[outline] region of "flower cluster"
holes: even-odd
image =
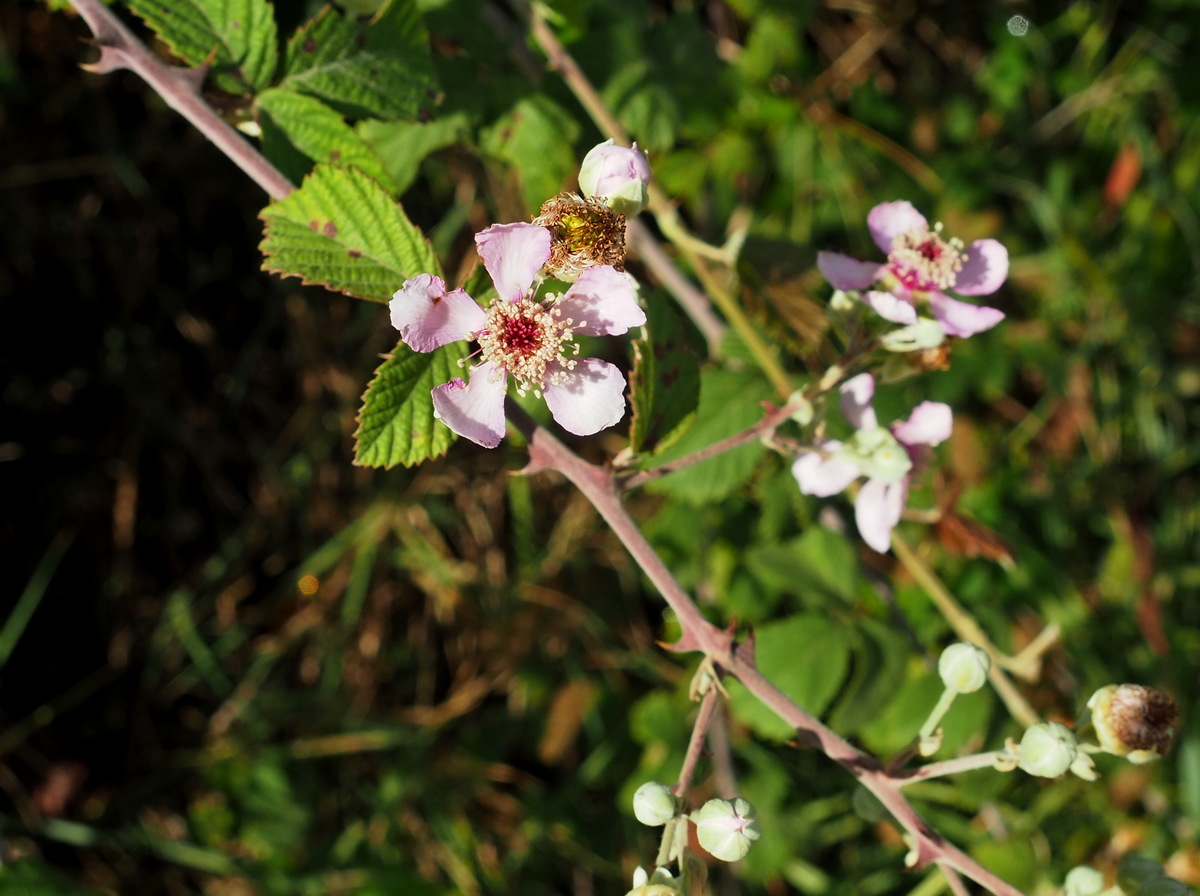
[[[936,445],[948,438],[952,427],[952,413],[947,405],[937,402],[924,402],[916,407],[907,420],[885,427],[879,425],[871,404],[874,393],[874,378],[869,374],[861,374],[845,382],[841,388],[841,411],[857,432],[847,441],[828,440],[817,443],[813,450],[802,452],[791,469],[803,493],[821,497],[831,496],[842,491],[859,478],[866,478],[855,501],[856,525],[865,542],[876,551],[885,552],[889,549],[891,532],[900,520],[907,497],[910,477],[926,460],[926,447]]]
[[[519,393],[543,397],[558,425],[577,435],[591,435],[620,421],[625,414],[625,379],[616,366],[598,359],[579,359],[575,336],[619,335],[645,323],[634,279],[622,271],[624,218],[609,208],[608,201],[628,204],[630,191],[644,195],[650,171],[641,152],[610,145],[602,145],[602,173],[588,176],[587,191],[604,190],[577,202],[582,208],[556,218],[557,230],[541,222],[496,224],[476,235],[476,247],[498,295],[485,309],[462,289],[448,291],[442,278],[424,273],[406,281],[390,300],[391,321],[408,347],[424,353],[456,341],[473,340],[479,345],[466,382],[458,377],[432,391],[434,413],[454,432],[489,449],[498,445],[505,432],[504,400],[511,377]],[[565,292],[537,296],[545,271],[573,283]],[[594,247],[603,246],[605,254],[597,258]]]

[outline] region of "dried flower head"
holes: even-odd
[[[1132,762],[1143,763],[1165,754],[1171,745],[1179,713],[1174,700],[1163,691],[1137,684],[1106,685],[1094,693],[1087,704],[1092,714],[1092,721],[1100,746],[1105,752],[1126,757]]]
[[[625,249],[625,217],[612,210],[600,199],[586,199],[567,193],[546,201],[532,223],[547,229],[551,235],[551,254],[544,268],[552,276],[565,282],[573,282],[585,271],[595,266],[608,265],[619,271],[624,271]]]

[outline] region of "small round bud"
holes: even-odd
[[[987,653],[975,645],[965,642],[958,642],[949,646],[942,652],[938,665],[939,674],[946,688],[959,694],[973,693],[981,688],[986,683],[990,665],[990,659]]]
[[[648,826],[661,826],[676,815],[676,798],[668,787],[658,782],[647,782],[639,787],[633,796],[633,807],[635,816],[639,822]]]
[[[1073,734],[1066,726],[1056,722],[1045,722],[1033,725],[1027,729],[1020,743],[1018,764],[1021,769],[1030,774],[1045,777],[1057,777],[1067,772],[1075,761],[1078,751],[1078,746]]]
[[[1065,896],[1095,896],[1104,890],[1104,878],[1102,873],[1091,866],[1082,865],[1074,868],[1068,872],[1064,881],[1064,890]]]
[[[1094,693],[1087,703],[1101,750],[1115,755],[1125,756],[1133,763],[1143,763],[1165,755],[1173,739],[1178,713],[1176,705],[1170,696],[1160,690],[1134,684],[1104,686]]]
[[[625,896],[678,896],[681,892],[681,881],[677,879],[665,868],[655,868],[652,874],[647,875],[645,870],[640,867],[635,870],[632,879],[633,888]]]
[[[618,146],[611,138],[588,152],[583,161],[579,175],[580,188],[584,197],[600,199],[614,211],[631,219],[643,210],[648,200],[648,186],[650,179],[650,168],[646,155],[637,149],[636,143],[630,148]]]
[[[733,800],[711,799],[689,816],[697,828],[697,837],[701,846],[716,858],[725,861],[738,861],[747,855],[752,845],[761,835],[756,821],[754,808],[748,801],[740,798]]]

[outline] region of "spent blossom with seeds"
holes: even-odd
[[[944,238],[940,223],[930,227],[926,218],[906,200],[877,204],[868,215],[868,228],[877,246],[888,255],[885,263],[862,261],[837,252],[819,252],[818,268],[836,289],[860,292],[860,300],[891,322],[909,325],[918,323],[917,307],[927,303],[943,332],[948,336],[967,337],[989,329],[1005,318],[1003,312],[991,307],[972,305],[950,297],[948,290],[967,296],[991,295],[1007,278],[1009,263],[1007,249],[995,239],[981,239],[965,247],[961,240]]]
[[[900,520],[907,498],[910,476],[925,461],[929,446],[937,445],[949,437],[952,426],[952,412],[947,404],[926,401],[917,406],[907,420],[885,427],[879,426],[871,403],[874,392],[874,378],[865,372],[842,384],[840,405],[843,415],[857,430],[847,442],[829,440],[818,443],[814,449],[801,453],[791,469],[803,493],[824,498],[839,493],[860,477],[867,477],[855,501],[856,525],[865,542],[876,551],[885,552],[889,549],[891,532]]]
[[[499,297],[484,309],[462,289],[448,291],[442,279],[425,273],[405,282],[390,301],[391,320],[405,343],[416,351],[428,352],[457,340],[475,340],[478,344],[467,382],[457,378],[432,390],[435,414],[455,433],[488,448],[498,445],[505,432],[504,400],[511,377],[519,394],[533,393],[544,398],[556,422],[575,435],[591,435],[620,421],[625,414],[625,378],[615,366],[599,359],[579,359],[575,335],[618,335],[645,322],[645,315],[637,302],[635,281],[609,265],[587,269],[564,294],[536,299],[538,276],[551,253],[549,231],[532,223],[497,224],[475,235],[478,250]]]

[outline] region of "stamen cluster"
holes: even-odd
[[[558,385],[566,381],[569,372],[575,368],[577,361],[564,357],[567,342],[572,344],[572,354],[579,354],[579,345],[573,342],[573,318],[561,318],[561,312],[554,304],[558,297],[550,295],[546,304],[527,299],[516,302],[497,300],[488,308],[486,328],[477,335],[481,358],[496,364],[497,372],[505,371],[517,381],[517,393],[523,396],[531,390],[536,397],[542,397],[541,384],[546,383]],[[587,326],[582,320],[578,326]]]
[[[895,236],[888,258],[890,270],[907,289],[924,292],[946,289],[954,286],[965,261],[964,244],[959,238],[944,239],[941,234],[942,225],[939,221],[932,230],[923,226]]]

